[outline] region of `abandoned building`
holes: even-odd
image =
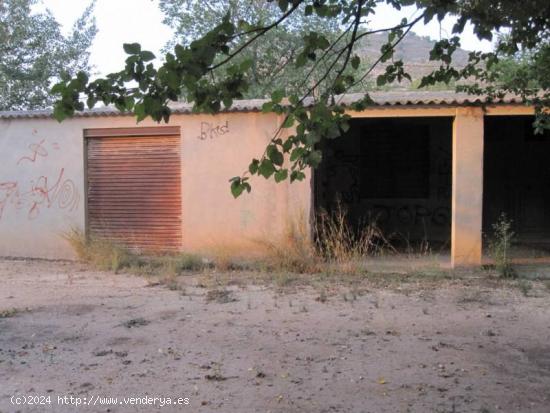
[[[353,119],[347,136],[323,144],[323,163],[302,182],[290,184],[255,178],[252,192],[234,200],[230,193],[228,180],[246,169],[251,159],[260,155],[282,119],[279,115],[261,113],[262,100],[241,101],[216,116],[192,113],[188,105],[175,106],[169,125],[147,121],[137,124],[133,116],[107,108],[85,111],[59,124],[48,111],[0,112],[0,256],[72,258],[74,253],[62,235],[72,228],[106,236],[144,250],[183,251],[206,251],[220,244],[246,249],[253,239],[279,237],[289,222],[299,216],[313,217],[316,211],[344,205],[354,225],[374,220],[395,243],[427,242],[450,252],[451,266],[481,264],[484,235],[502,212],[508,215],[521,242],[539,244],[550,241],[550,136],[533,134],[534,110],[512,97],[488,104],[483,98],[447,92],[390,92],[372,94],[375,104],[360,112],[349,112]],[[359,96],[348,95],[345,100],[350,101]]]

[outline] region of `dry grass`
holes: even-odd
[[[282,237],[276,240],[254,240],[251,248],[263,251],[260,255],[244,260],[243,251],[231,247],[215,246],[207,254],[212,260],[207,260],[193,254],[184,254],[160,256],[146,256],[140,255],[110,240],[87,237],[81,230],[73,229],[64,234],[64,238],[69,242],[79,258],[99,269],[117,272],[124,270],[141,275],[174,276],[190,271],[201,271],[214,268],[217,272],[240,271],[254,271],[274,273],[273,280],[275,284],[285,286],[293,283],[294,274],[348,274],[359,275],[367,273],[365,264],[367,257],[380,252],[382,247],[388,245],[379,228],[374,224],[365,225],[355,232],[349,224],[347,214],[343,208],[339,207],[334,214],[321,213],[311,229],[304,214],[300,214],[296,219],[290,221]]]
[[[385,249],[392,249],[376,222],[371,222],[356,228],[350,225],[346,210],[339,204],[336,211],[330,214],[325,212],[320,213],[310,228],[303,213],[295,219],[290,221],[283,236],[277,240],[257,240],[256,242],[265,248],[266,252],[262,262],[269,271],[313,274],[317,273],[342,274],[366,274],[366,261],[369,257],[380,253]],[[312,235],[315,241],[311,241]]]
[[[82,231],[74,228],[63,235],[72,247],[79,259],[99,269],[112,271],[116,273],[124,270],[141,275],[177,275],[187,271],[198,271],[208,267],[208,263],[203,261],[200,257],[192,254],[183,254],[146,257],[133,252],[124,246],[108,240],[90,237],[86,237]]]
[[[244,252],[248,251],[247,246],[237,246],[224,243],[218,243],[210,246],[204,254],[204,255],[209,257],[208,261],[214,269],[221,272],[236,271],[241,271],[251,267],[250,258],[245,258]]]
[[[86,237],[82,231],[73,227],[70,231],[66,232],[63,236],[69,243],[77,255],[79,259],[91,264],[95,267],[102,270],[109,270],[117,272],[125,268],[138,267],[142,266],[141,258],[127,249],[109,240]]]
[[[259,239],[254,241],[265,250],[265,254],[256,264],[268,271],[273,271],[279,273],[314,273],[322,271],[322,267],[314,245],[311,241],[310,231],[305,217],[302,213],[298,218],[289,222],[282,237],[276,240],[269,240]]]
[[[245,264],[229,254],[223,256],[221,263],[205,260],[195,255],[184,254],[161,256],[140,256],[119,245],[104,241],[86,239],[81,232],[74,230],[65,236],[69,241],[82,260],[99,269],[150,276],[156,281],[153,285],[160,284],[186,295],[187,280],[179,277],[183,274],[198,274],[201,286],[212,291],[209,298],[222,299],[228,286],[262,285],[272,285],[279,291],[286,292],[301,288],[312,288],[318,292],[321,302],[343,288],[350,288],[344,299],[351,301],[371,288],[399,288],[401,292],[403,284],[411,286],[421,283],[425,287],[447,281],[465,283],[472,279],[479,283],[480,272],[460,274],[454,271],[444,271],[439,268],[420,268],[397,272],[365,271],[370,256],[380,253],[380,247],[384,241],[377,229],[371,226],[363,228],[363,234],[355,235],[347,229],[345,215],[340,213],[330,218],[326,217],[322,227],[318,226],[318,243],[311,243],[309,235],[309,230],[303,219],[296,221],[288,227],[282,242],[262,242],[266,250],[265,255]],[[491,285],[510,286],[495,274],[484,272],[481,278]],[[522,283],[515,285],[526,295],[532,294],[532,284]],[[462,297],[464,303],[482,300],[482,296]],[[227,271],[228,267],[239,271]]]
[[[339,263],[353,262],[378,253],[385,247],[389,245],[379,227],[377,226],[375,221],[361,225],[356,230],[350,225],[346,210],[339,203],[336,209],[332,214],[322,211],[318,216],[314,227],[317,243],[317,250],[320,255],[328,260]]]
[[[333,214],[321,213],[311,227],[303,213],[290,222],[282,236],[275,240],[255,239],[244,253],[242,248],[215,246],[206,255],[209,260],[193,254],[183,254],[160,256],[141,256],[110,241],[86,238],[82,232],[74,229],[65,235],[79,257],[96,268],[118,272],[123,271],[138,275],[153,276],[155,281],[174,290],[184,290],[183,280],[176,278],[183,274],[199,272],[207,288],[218,288],[229,285],[260,284],[271,284],[280,289],[292,289],[298,286],[309,285],[316,288],[334,284],[353,286],[362,284],[367,278],[386,283],[389,278],[396,278],[374,271],[367,273],[367,265],[371,257],[394,251],[374,221],[357,228],[351,226],[345,210],[339,207]],[[437,269],[437,278],[441,278],[441,270]],[[246,252],[250,253],[245,260]]]
[[[207,291],[205,299],[207,303],[214,302],[221,304],[224,304],[236,301],[236,299],[231,290],[217,288]]]

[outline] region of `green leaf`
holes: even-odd
[[[305,178],[305,174],[303,172],[294,170],[296,171],[292,171],[290,178],[290,181],[291,183],[297,180],[300,181],[301,181]]]
[[[267,179],[276,171],[271,160],[264,158],[260,164],[259,167],[258,171],[260,175]]]
[[[244,187],[240,181],[240,178],[239,180],[235,180],[231,182],[231,192],[234,198],[238,198],[242,193],[244,191]]]
[[[288,114],[283,123],[281,126],[283,128],[289,128],[293,126],[295,121],[295,119],[293,115],[292,114]]]
[[[93,97],[89,97],[87,100],[87,107],[90,109],[92,109],[94,106],[96,102],[94,98]]]
[[[89,79],[88,75],[85,72],[81,71],[79,73],[78,71],[77,78],[78,80],[81,84],[83,86],[87,84]]]
[[[273,91],[271,95],[271,99],[273,104],[277,104],[281,102],[284,97],[285,93],[284,90],[280,89],[276,89],[278,90]]]
[[[317,167],[320,163],[322,159],[322,155],[321,151],[317,150],[315,150],[311,152],[308,157],[308,161],[309,165],[313,167]]]
[[[137,103],[134,107],[134,114],[136,115],[137,121],[138,122],[139,122],[147,117],[147,113],[146,112],[144,103]]]
[[[251,190],[251,185],[247,182],[248,178],[242,178],[237,176],[230,179],[231,185],[230,189],[232,194],[234,198],[237,198],[246,190],[249,194]]]
[[[306,152],[306,149],[302,147],[297,147],[291,152],[290,161],[293,162],[297,160],[303,156]]]
[[[273,110],[273,102],[269,101],[270,102],[265,102],[262,106],[262,112],[265,113],[272,112]]]
[[[293,141],[292,137],[289,137],[282,145],[282,147],[284,152],[289,152],[292,147],[293,143]]]
[[[255,159],[253,159],[249,166],[249,172],[254,175],[255,174],[258,172],[259,164],[259,160]]]
[[[140,51],[140,56],[143,61],[147,62],[155,59],[155,55],[152,52],[148,51],[142,51],[141,53]]]
[[[350,126],[348,122],[344,121],[340,124],[340,128],[344,134],[345,133],[349,131],[348,130],[350,129]]]
[[[274,176],[275,182],[278,183],[287,179],[288,175],[288,170],[286,169],[282,169],[278,171],[277,171]]]
[[[286,12],[288,8],[289,2],[289,0],[279,0],[278,3],[279,7],[282,12]]]
[[[298,68],[303,67],[307,62],[307,57],[304,53],[300,53],[297,57],[295,62],[295,66]]]
[[[251,59],[246,59],[241,63],[239,67],[241,72],[245,72],[249,70],[253,65],[253,59],[249,58]]]
[[[350,63],[353,69],[358,69],[358,68],[360,64],[360,57],[356,55],[351,59]]]
[[[128,54],[132,55],[133,54],[139,54],[141,51],[141,45],[138,43],[124,43],[123,46],[124,51]]]
[[[57,103],[54,107],[53,115],[55,119],[59,122],[61,122],[68,117],[64,110],[63,109],[62,105],[59,103]]]
[[[283,155],[278,149],[275,145],[269,145],[267,148],[267,157],[271,160],[274,165],[280,166],[282,165],[284,161],[284,157]]]
[[[178,59],[183,60],[184,57],[186,53],[186,49],[182,46],[183,45],[177,44],[174,49],[177,57]]]
[[[317,48],[324,50],[326,49],[330,46],[330,42],[329,41],[325,36],[321,35],[317,38]]]
[[[50,93],[55,94],[62,94],[65,88],[65,83],[63,82],[61,82],[56,84],[51,88]]]
[[[228,97],[227,97],[223,99],[223,101],[224,107],[229,108],[232,106],[233,102],[232,98]]]

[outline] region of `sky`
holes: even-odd
[[[142,45],[142,49],[151,51],[160,57],[160,50],[172,36],[172,30],[162,23],[162,14],[159,9],[157,0],[96,0],[95,14],[98,28],[98,32],[91,50],[91,61],[96,75],[102,75],[121,70],[124,65],[125,55],[122,48],[123,43],[137,42]],[[90,2],[90,0],[43,0],[41,8],[48,8],[62,26],[64,31],[69,31],[73,24]],[[369,28],[376,29],[398,24],[403,17],[411,18],[417,11],[412,7],[403,8],[399,13],[389,6],[385,5],[379,7],[376,15],[370,18]],[[453,19],[447,18],[440,24],[434,21],[427,25],[415,26],[414,32],[422,36],[428,36],[435,40],[451,35]],[[469,50],[478,50],[487,51],[491,50],[491,44],[486,41],[480,42],[472,32],[471,27],[467,27],[465,33],[461,36],[462,48]]]

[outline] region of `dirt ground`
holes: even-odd
[[[230,285],[217,290],[204,283],[212,277],[207,274],[183,277],[184,287],[170,289],[142,277],[93,271],[78,263],[63,262],[0,260],[0,412],[132,412],[136,411],[243,412],[550,412],[550,291],[546,282],[534,282],[525,287],[451,278],[429,283],[415,282],[401,285],[365,284],[355,290],[346,285],[326,291],[307,286],[282,293],[274,286]],[[122,397],[188,398],[189,405],[124,405]],[[13,396],[43,396],[44,405],[15,405],[10,401]],[[58,405],[58,396],[71,396],[89,405]],[[116,405],[98,405],[97,401],[105,397],[118,397]]]

